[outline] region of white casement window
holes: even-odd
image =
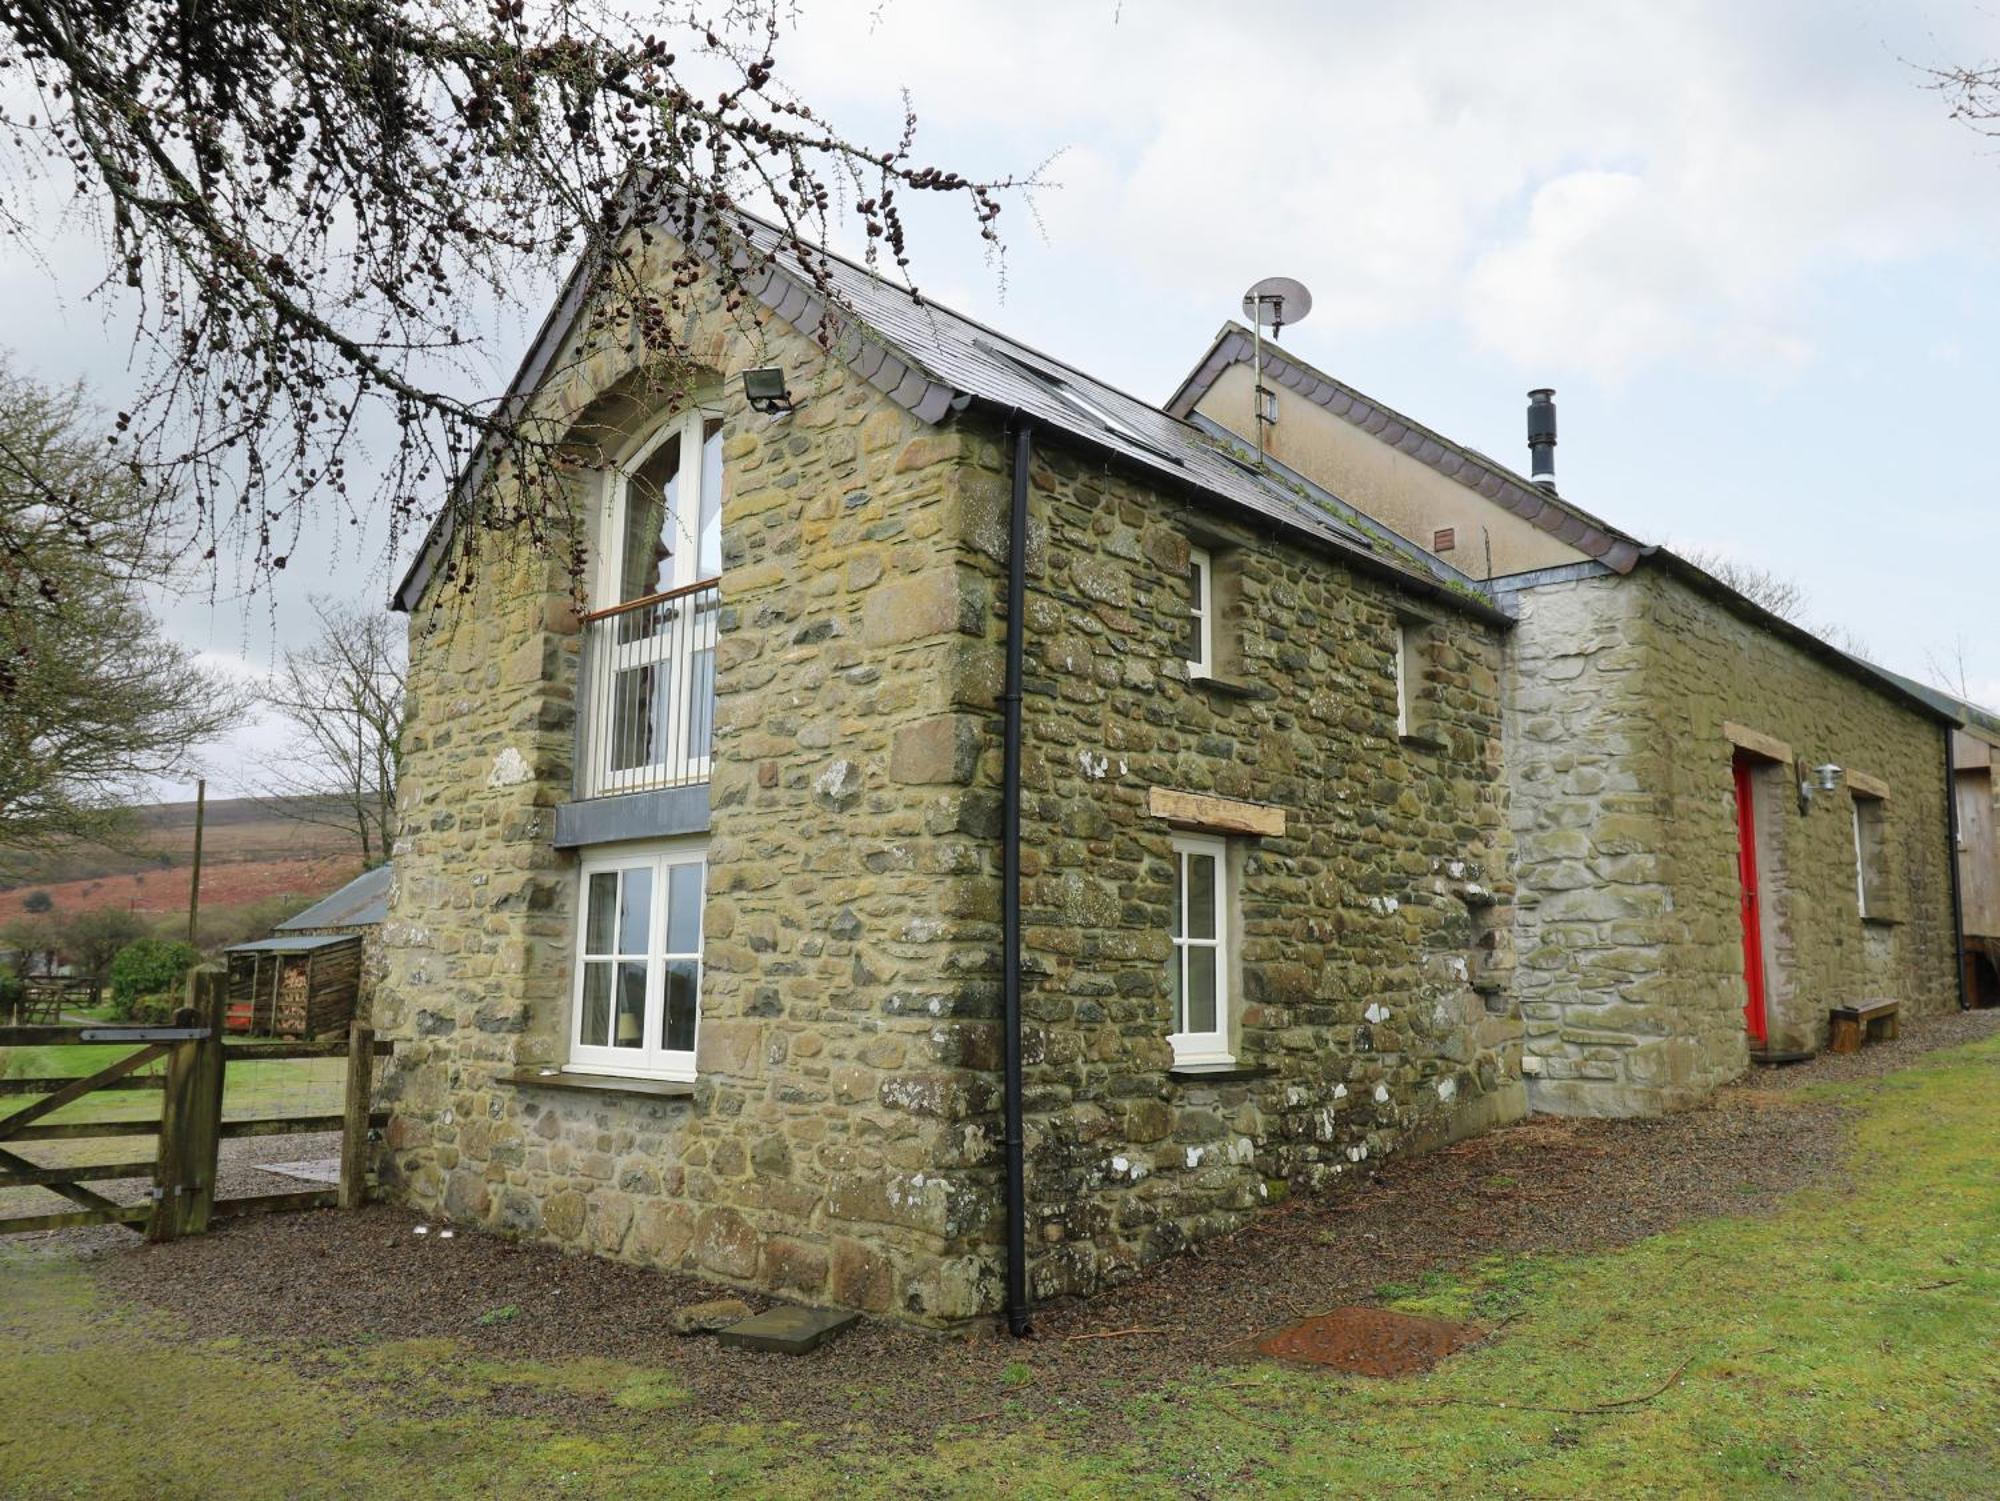
[[[597,605],[603,609],[719,577],[721,570],[722,417],[699,403],[661,424],[643,444],[609,473],[601,519]]]
[[[715,636],[719,595],[713,586],[721,571],[722,417],[699,404],[665,422],[631,456],[607,473],[598,531],[596,610],[607,614],[593,622],[591,677],[587,686],[590,744],[582,790],[587,797],[706,778],[712,726]]]
[[[1214,611],[1212,555],[1205,549],[1191,546],[1189,554],[1189,627],[1186,652],[1188,676],[1192,677],[1209,677],[1214,669],[1213,620]]]
[[[1169,1038],[1177,1066],[1234,1063],[1229,1047],[1229,901],[1227,847],[1221,839],[1189,835],[1174,837],[1172,847],[1175,866],[1169,985],[1174,1030]]]
[[[568,1068],[579,1071],[638,1075],[693,1081],[702,985],[702,921],[705,886],[705,840],[603,847],[586,853],[581,865],[574,1008]]]
[[[1881,916],[1883,904],[1881,897],[1884,803],[1881,799],[1856,792],[1852,798],[1858,910],[1863,919]]]

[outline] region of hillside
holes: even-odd
[[[33,855],[0,854],[0,912],[12,912],[17,906],[3,894],[33,888],[178,871],[179,878],[156,883],[179,891],[185,900],[187,866],[191,861],[196,804],[190,801],[148,805],[135,810],[135,831],[129,849],[88,843]],[[241,798],[208,800],[204,822],[204,866],[275,862],[337,862],[358,870],[362,859],[358,839],[351,833],[309,819],[325,806],[319,799],[273,800]]]

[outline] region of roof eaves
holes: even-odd
[[[831,309],[816,291],[776,263],[774,256],[757,257],[741,249],[734,253],[738,271],[749,269],[743,289],[778,319],[803,330],[826,328],[831,354],[857,376],[926,423],[935,424],[964,400],[962,393],[924,370],[915,360],[873,331],[863,332],[855,319]],[[406,612],[413,609],[450,543],[458,517],[484,480],[491,457],[491,442],[481,444],[453,487],[454,499],[434,521],[423,547],[391,598],[391,608]],[[579,260],[510,383],[505,401],[510,408],[528,399],[546,377],[556,351],[567,342],[581,314],[587,262]]]
[[[1807,629],[1775,613],[1664,546],[1653,545],[1642,549],[1639,560],[1656,562],[1693,587],[1843,673],[1941,723],[1960,724],[1960,717],[1926,695],[1912,682],[1842,650]]]

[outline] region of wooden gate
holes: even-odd
[[[74,1026],[0,1026],[0,1047],[89,1045],[131,1050],[84,1077],[0,1078],[0,1096],[39,1095],[33,1102],[0,1118],[0,1188],[41,1186],[79,1206],[72,1211],[0,1217],[0,1234],[122,1223],[158,1241],[204,1232],[214,1218],[317,1207],[358,1207],[367,1197],[370,1132],[387,1118],[370,1111],[373,1058],[392,1049],[357,1022],[343,1041],[250,1043],[224,1047],[225,975],[198,970],[189,981],[189,1005],[166,1027]],[[225,1138],[341,1132],[339,1186],[296,1192],[217,1198],[220,1141]],[[337,1057],[349,1060],[341,1114],[227,1118],[222,1110],[227,1070],[232,1062]],[[155,1136],[153,1158],[71,1166],[42,1165],[21,1156],[14,1148],[35,1142]],[[163,1097],[157,1119],[50,1122],[46,1117],[94,1093],[158,1089]],[[85,1184],[149,1177],[151,1195],[138,1205],[117,1202]],[[164,1071],[140,1072],[163,1061]]]

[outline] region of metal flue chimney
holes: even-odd
[[[1557,442],[1557,421],[1553,388],[1537,388],[1528,393],[1527,423],[1528,441],[1531,453],[1531,478],[1533,482],[1551,493],[1555,492],[1554,454]]]

